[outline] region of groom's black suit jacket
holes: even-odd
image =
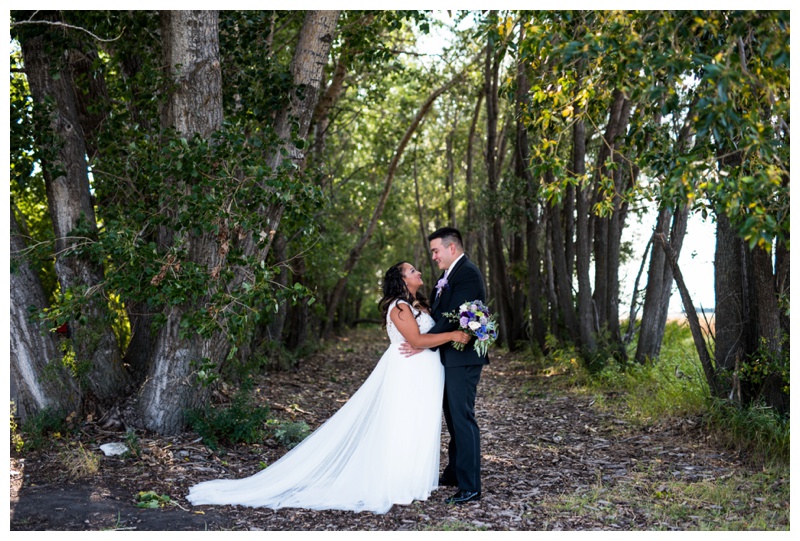
[[[486,302],[486,292],[483,278],[477,266],[465,255],[457,263],[448,276],[448,285],[437,298],[435,286],[431,294],[432,304],[432,316],[436,323],[429,333],[442,333],[459,329],[458,323],[445,317],[443,313],[456,311],[463,302],[478,300]],[[441,363],[446,367],[450,367],[488,364],[488,355],[484,357],[479,356],[473,347],[474,337],[462,352],[453,348],[450,342],[440,346]],[[444,277],[444,272],[439,278]]]

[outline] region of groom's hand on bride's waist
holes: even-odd
[[[407,342],[402,342],[399,347],[399,351],[403,356],[408,357],[415,355],[421,352],[427,348],[416,348],[412,346]]]

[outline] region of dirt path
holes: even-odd
[[[633,427],[597,409],[591,397],[555,389],[554,380],[536,374],[518,357],[495,352],[490,365],[483,371],[476,411],[482,432],[483,500],[454,508],[442,503],[452,489],[441,488],[427,501],[394,507],[385,515],[331,511],[249,509],[237,507],[193,507],[184,500],[189,485],[216,477],[243,477],[259,471],[261,462],[270,463],[286,451],[273,442],[230,449],[223,457],[210,453],[191,433],[171,439],[140,435],[141,459],[104,457],[97,450],[100,444],[121,440],[122,434],[102,431],[92,425],[83,426],[82,445],[102,456],[98,473],[81,481],[66,480],[57,449],[27,454],[23,462],[11,452],[11,530],[404,530],[437,529],[540,530],[593,530],[690,529],[698,527],[689,512],[683,522],[667,524],[649,513],[639,500],[658,497],[660,485],[669,481],[707,482],[726,478],[744,468],[731,453],[709,444],[696,421],[681,420],[650,427]],[[377,330],[358,331],[302,362],[297,370],[266,375],[259,384],[259,394],[284,418],[305,421],[314,428],[330,416],[364,380],[388,343]],[[566,496],[615,490],[624,486],[626,494],[637,494],[640,498],[595,497],[587,511],[561,504]],[[136,493],[150,490],[169,495],[176,504],[159,509],[137,509]]]

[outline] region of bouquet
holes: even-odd
[[[496,316],[492,315],[487,307],[482,301],[477,300],[469,302],[466,302],[461,305],[458,310],[454,312],[444,313],[443,315],[452,321],[459,322],[459,329],[477,338],[475,342],[474,347],[480,356],[485,356],[489,346],[497,339],[497,327]],[[463,351],[465,344],[455,342],[451,342],[454,348]]]

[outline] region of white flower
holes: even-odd
[[[468,325],[469,328],[474,331],[478,329],[480,329],[481,325],[479,322],[475,321],[471,321]]]

